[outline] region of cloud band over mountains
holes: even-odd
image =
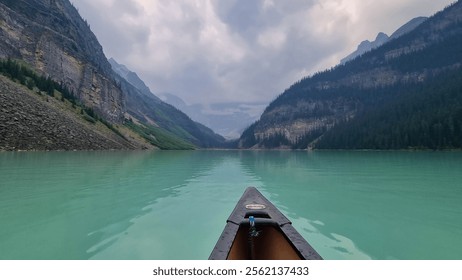
[[[179,96],[189,104],[199,103],[206,104],[229,102],[269,102],[294,82],[308,75],[335,65],[345,56],[353,51],[362,40],[374,38],[380,30],[389,34],[414,17],[431,15],[454,1],[448,0],[441,1],[425,0],[394,0],[384,1],[362,0],[293,0],[289,1],[263,0],[207,0],[187,1],[143,0],[71,0],[88,22],[103,46],[107,57],[113,57],[139,74],[153,92],[169,92]]]

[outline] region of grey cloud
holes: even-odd
[[[133,45],[129,42],[137,42],[137,44],[145,44],[149,37],[150,31],[150,27],[140,25],[135,27],[131,26],[128,30],[124,24],[122,19],[128,16],[136,18],[144,12],[141,6],[135,0],[113,1],[110,6],[103,6],[92,0],[74,0],[75,4],[78,8],[80,14],[90,23],[92,31],[96,34],[100,42],[105,50],[110,49],[112,53],[108,56],[120,57],[125,55],[133,50]]]
[[[215,1],[214,6],[215,10],[222,21],[234,32],[246,37],[255,35],[255,34],[259,29],[263,25],[261,21],[262,17],[261,15],[262,11],[263,0],[250,1],[244,0],[236,0],[232,1]]]
[[[335,65],[343,57],[354,50],[360,41],[374,37],[379,31],[391,32],[414,16],[431,14],[444,7],[444,3],[432,0],[392,0],[385,2],[369,0],[272,0],[211,0],[207,1],[115,0],[110,1],[84,0],[74,0],[83,16],[89,21],[107,54],[140,74],[153,91],[174,93],[189,103],[252,102],[269,102],[291,84],[307,75]],[[451,3],[451,0],[445,0],[441,2]]]

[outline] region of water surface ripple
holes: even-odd
[[[462,259],[462,152],[348,152],[230,151],[171,151],[167,152],[42,152],[0,153],[0,259],[207,259],[224,226],[226,219],[247,186],[255,186],[291,219],[295,227],[325,259]]]

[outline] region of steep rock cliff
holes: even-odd
[[[121,77],[115,73],[105,56],[102,48],[86,21],[81,18],[78,12],[68,0],[1,0],[0,5],[0,59],[10,58],[25,63],[36,72],[59,83],[75,96],[85,107],[90,108],[107,122],[122,125],[128,120],[135,120],[127,126],[144,135],[143,137],[156,139],[156,143],[163,147],[192,147],[192,143],[198,147],[218,147],[224,142],[223,138],[202,126],[193,122],[183,113],[153,95],[140,79],[131,72],[129,76]],[[184,143],[181,145],[160,144],[159,139],[168,139],[167,142]],[[152,131],[157,131],[158,135],[151,135]],[[140,125],[134,129],[133,123]]]
[[[104,55],[102,48],[86,22],[80,17],[77,11],[68,1],[52,0],[8,0],[0,2],[0,58],[11,58],[23,60],[41,74],[48,76],[65,85],[78,96],[81,101],[112,122],[119,122],[123,120],[124,104],[123,94],[121,90],[113,80],[111,67]]]

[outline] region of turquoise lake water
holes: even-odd
[[[0,153],[0,259],[207,259],[224,227],[227,218],[247,186],[255,186],[291,220],[294,226],[325,259],[462,259],[462,152],[360,152],[336,151],[302,152],[280,151],[164,151],[158,152],[38,152]]]

